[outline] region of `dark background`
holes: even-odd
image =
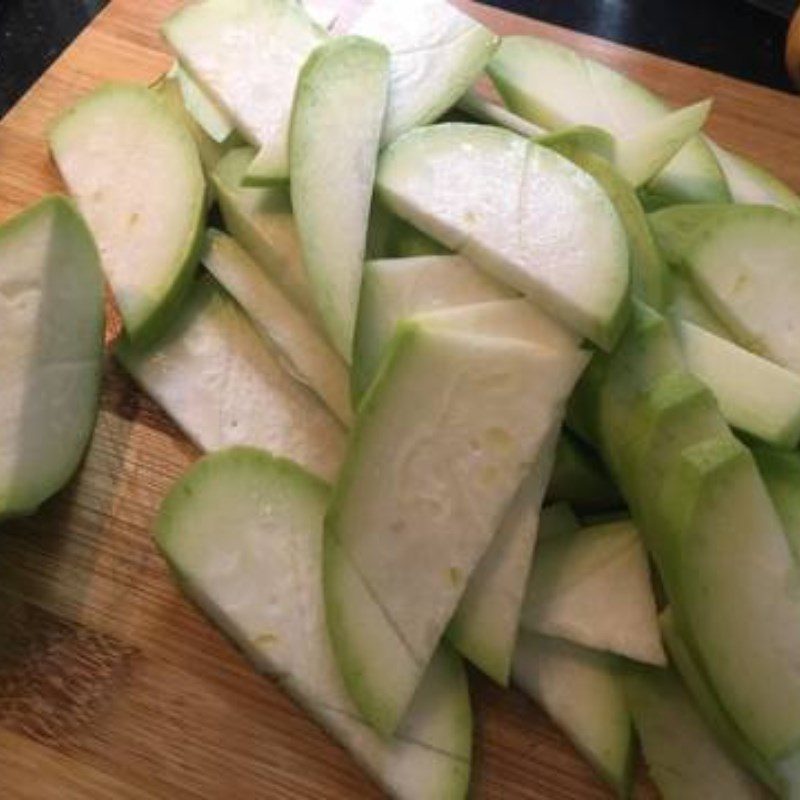
[[[788,20],[797,0],[483,0],[490,4],[639,48],[785,91],[792,91],[783,64],[783,52]],[[101,8],[106,0],[0,0],[0,117],[15,102]]]

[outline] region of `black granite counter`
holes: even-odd
[[[791,89],[783,67],[783,47],[790,13],[796,0],[486,0],[491,4],[568,27],[786,91]],[[106,0],[0,0],[0,116],[16,101],[102,7]]]

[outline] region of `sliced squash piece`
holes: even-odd
[[[50,147],[59,170],[92,231],[100,252],[102,265],[120,311],[128,337],[140,340],[155,337],[170,319],[185,292],[196,266],[202,241],[205,206],[205,183],[201,163],[191,135],[158,98],[144,86],[108,84],[79,101],[56,122],[49,134]]]

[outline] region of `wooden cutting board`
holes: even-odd
[[[5,524],[0,539],[0,798],[32,800],[110,798],[369,798],[381,796],[345,754],[267,679],[257,676],[235,650],[178,591],[151,542],[150,529],[161,497],[198,454],[161,412],[109,360],[97,429],[84,466],[69,488],[31,518]],[[170,64],[156,29],[180,0],[114,0],[0,124],[0,221],[43,194],[62,189],[46,152],[44,132],[56,113],[104,80],[152,81]],[[539,33],[570,44],[625,71],[677,104],[713,95],[717,101],[709,130],[721,143],[754,158],[800,189],[800,99],[467,2],[464,7],[499,33]],[[498,690],[475,674],[472,681],[476,722],[474,795],[479,798],[564,800],[611,797],[590,769],[532,704],[515,692]],[[653,790],[640,781],[636,797],[653,798]]]

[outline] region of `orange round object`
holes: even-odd
[[[787,37],[786,50],[786,65],[790,76],[799,90],[800,88],[800,7],[798,8],[791,23]]]

